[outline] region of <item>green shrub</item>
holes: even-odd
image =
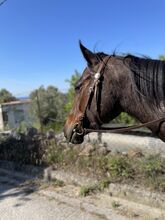
[[[148,177],[156,178],[159,174],[165,174],[165,159],[160,159],[160,156],[150,156],[148,157],[143,160],[142,159],[141,167],[141,171]]]
[[[109,172],[111,176],[111,177],[118,178],[122,178],[120,179],[127,178],[132,178],[134,174],[134,171],[132,167],[131,160],[127,157],[123,156],[119,155],[121,156],[115,155],[117,156],[108,157],[107,165],[107,169]]]

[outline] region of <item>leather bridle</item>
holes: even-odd
[[[107,128],[101,127],[101,129],[93,129],[83,128],[82,123],[83,119],[85,118],[87,107],[88,107],[90,103],[92,98],[95,100],[96,116],[99,122],[102,123],[101,119],[100,118],[98,110],[97,95],[98,85],[100,81],[100,79],[104,73],[104,70],[111,56],[106,56],[106,57],[102,59],[101,63],[96,73],[94,73],[94,79],[90,87],[89,88],[88,95],[84,104],[84,111],[81,116],[79,123],[76,123],[74,129],[73,128],[73,133],[76,133],[76,135],[83,135],[87,134],[91,132],[108,133],[122,133],[131,131],[131,130],[152,125],[156,123],[160,123],[165,121],[165,117],[163,117],[159,119],[154,120],[144,123],[138,125],[119,127],[115,127]]]
[[[106,56],[101,62],[101,63],[96,73],[92,74],[94,75],[93,80],[89,88],[86,100],[85,99],[85,103],[83,103],[84,109],[82,113],[81,111],[81,115],[79,119],[79,122],[75,124],[73,131],[73,133],[75,133],[80,136],[85,134],[88,133],[86,128],[83,128],[82,123],[83,125],[83,121],[86,115],[86,111],[93,97],[94,101],[95,99],[96,115],[97,119],[101,124],[102,122],[99,115],[98,111],[97,94],[98,85],[100,81],[101,76],[103,75],[104,71],[103,71],[107,63],[111,56]]]

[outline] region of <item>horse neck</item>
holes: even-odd
[[[129,87],[126,88],[125,89],[126,93],[124,93],[122,98],[121,100],[121,104],[123,111],[129,114],[137,119],[141,122],[143,123],[151,121],[160,118],[162,114],[163,115],[159,107],[145,99],[145,97],[139,97],[135,91],[133,93],[131,88],[129,92]]]

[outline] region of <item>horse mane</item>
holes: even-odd
[[[155,104],[159,105],[162,103],[160,102],[165,102],[165,61],[164,61],[153,59],[147,56],[138,57],[131,54],[124,55],[122,56],[118,56],[115,51],[114,51],[112,55],[111,56],[115,57],[119,57],[123,59],[124,64],[131,70],[132,75],[133,85],[139,97],[141,97],[145,98],[145,100]],[[103,60],[104,57],[109,55],[102,52],[97,52],[99,53],[95,53],[95,54],[99,61]]]
[[[137,91],[139,95],[144,97],[149,101],[154,102],[159,105],[162,101],[165,101],[165,61],[155,60],[148,58],[149,57],[142,58],[131,55],[128,55],[124,57],[124,64],[127,57],[128,59],[129,57],[129,62],[127,62],[127,66],[130,68],[133,75],[133,80],[135,84],[136,88],[136,92]]]

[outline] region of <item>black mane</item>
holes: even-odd
[[[162,101],[165,102],[165,61],[158,60],[149,58],[150,57],[145,56],[141,57],[137,57],[133,55],[129,54],[130,55],[123,56],[123,61],[125,65],[130,68],[133,74],[133,81],[135,84],[136,90],[139,96],[140,97],[144,96],[142,97],[146,98],[146,101],[150,101],[155,103],[159,105]],[[95,53],[95,54],[98,59],[98,60],[102,60],[105,56],[109,56],[108,55],[102,52],[98,52],[100,53]],[[115,52],[110,56],[118,57],[122,57],[115,54]]]
[[[124,58],[125,62],[127,59],[125,58],[129,58],[129,62],[127,62],[127,66],[132,70],[134,82],[135,82],[137,92],[138,92],[141,97],[141,95],[147,98],[147,100],[151,100],[153,103],[153,100],[156,104],[160,104],[161,101],[165,101],[165,61],[155,60],[147,58],[141,58],[131,55],[129,55]]]

